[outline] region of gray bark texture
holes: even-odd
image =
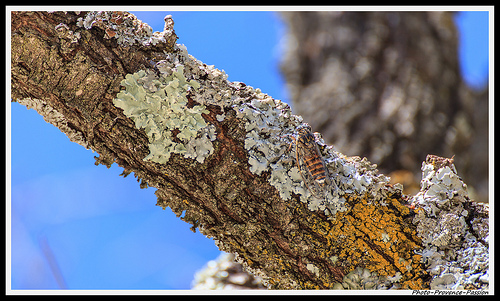
[[[159,206],[170,207],[175,214],[214,241],[220,249],[232,254],[243,267],[261,279],[263,285],[272,289],[352,289],[397,288],[404,289],[447,288],[486,288],[488,282],[488,207],[476,204],[469,199],[465,185],[455,172],[453,160],[431,156],[421,165],[425,180],[420,193],[412,197],[404,195],[400,184],[392,184],[365,158],[345,156],[324,143],[319,134],[298,137],[295,130],[303,126],[301,117],[292,114],[288,106],[243,83],[228,81],[224,73],[199,61],[177,44],[172,17],[165,17],[165,31],[153,33],[150,27],[130,14],[122,12],[13,12],[11,30],[11,99],[34,109],[49,122],[68,135],[69,139],[97,152],[96,164],[117,164],[124,168],[123,176],[133,172],[142,187],[155,187]],[[323,170],[331,185],[321,187],[324,198],[312,196],[306,182],[314,161],[323,162]],[[314,177],[309,185],[319,185]]]

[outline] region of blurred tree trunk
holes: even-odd
[[[288,27],[286,51],[281,67],[286,79],[293,103],[293,111],[308,120],[314,130],[321,132],[325,140],[345,154],[365,156],[386,173],[394,172],[397,183],[408,170],[413,176],[417,192],[420,178],[419,166],[428,153],[448,157],[455,156],[457,169],[469,186],[475,188],[478,201],[488,201],[488,90],[477,92],[470,89],[461,78],[458,57],[458,34],[451,12],[286,12],[281,13]]]

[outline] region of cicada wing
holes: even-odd
[[[299,169],[301,175],[305,185],[310,192],[315,197],[320,199],[324,197],[325,185],[327,183],[321,184],[314,180],[314,178],[306,164],[304,158],[308,155],[307,150],[302,147],[297,147],[297,157]]]

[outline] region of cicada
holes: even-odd
[[[290,145],[289,150],[293,143],[295,143],[296,157],[298,167],[303,180],[306,186],[315,198],[323,198],[327,188],[330,184],[330,180],[328,170],[320,152],[314,136],[311,132],[310,126],[306,125],[307,126],[302,126],[297,129],[297,137],[291,136],[294,141]]]

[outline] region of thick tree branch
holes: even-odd
[[[321,198],[314,197],[304,179],[305,164],[299,170],[295,148],[288,148],[297,128],[303,126],[301,117],[293,115],[287,105],[242,83],[228,81],[224,73],[193,58],[182,45],[177,45],[172,19],[167,17],[164,32],[152,33],[149,27],[125,12],[95,12],[13,12],[12,17],[12,99],[38,111],[49,122],[61,129],[72,140],[98,153],[97,162],[109,166],[114,162],[124,168],[124,176],[133,172],[143,186],[157,187],[158,205],[171,208],[175,214],[205,235],[214,239],[220,249],[234,254],[243,266],[262,279],[269,288],[288,289],[371,288],[428,288],[436,278],[447,286],[451,278],[429,271],[427,262],[438,256],[443,264],[447,259],[443,250],[467,238],[472,246],[487,244],[487,212],[470,202],[457,183],[449,191],[456,191],[462,198],[449,203],[458,203],[465,222],[453,228],[462,233],[460,237],[443,237],[440,246],[429,246],[428,235],[436,233],[428,225],[437,211],[426,207],[426,194],[412,201],[417,209],[412,209],[400,185],[390,185],[387,177],[378,173],[375,166],[365,159],[344,156],[315,137],[329,174],[330,185],[323,187]],[[440,212],[446,214],[449,210],[439,204]],[[449,196],[434,196],[433,202]],[[455,178],[446,170],[448,177]]]

